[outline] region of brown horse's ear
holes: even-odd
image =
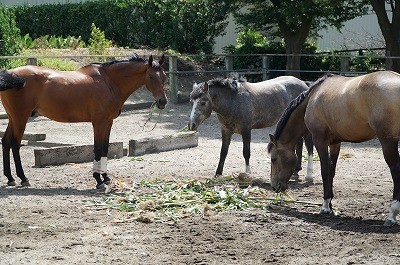
[[[276,146],[277,146],[277,142],[275,136],[271,134],[269,134],[270,139],[270,143],[271,143]]]
[[[163,54],[160,59],[159,61],[159,65],[162,66],[164,64],[165,60],[165,55]]]
[[[203,91],[204,93],[208,92],[209,86],[207,82],[205,82],[203,87]]]
[[[149,67],[152,67],[153,60],[153,56],[151,54],[148,60],[148,63]]]

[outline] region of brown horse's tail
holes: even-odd
[[[15,74],[11,74],[5,71],[1,71],[0,74],[0,91],[3,91],[8,89],[17,88],[22,88],[25,84],[25,80],[21,77]]]

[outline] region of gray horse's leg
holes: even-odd
[[[251,133],[251,129],[242,132],[243,150],[243,156],[245,160],[245,172],[249,174],[251,173],[251,170],[249,162],[250,158],[250,151]]]
[[[226,157],[227,157],[229,147],[233,133],[227,130],[224,130],[222,127],[221,131],[222,135],[222,145],[220,153],[220,158],[216,172],[216,176],[221,175],[222,175],[224,165]]]

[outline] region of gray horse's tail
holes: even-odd
[[[5,71],[1,71],[0,74],[0,91],[3,91],[9,89],[16,88],[20,88],[24,86],[25,85],[25,81],[24,78],[14,74],[11,74]]]

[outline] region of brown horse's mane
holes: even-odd
[[[103,67],[108,67],[114,64],[124,62],[145,62],[148,60],[138,57],[139,56],[135,53],[128,59],[122,59],[114,60],[102,63],[98,62],[93,63],[91,64],[99,65]],[[158,63],[157,61],[153,61],[153,67],[159,67]]]
[[[305,91],[300,94],[294,99],[292,100],[285,110],[278,122],[274,133],[274,137],[278,140],[286,124],[294,110],[302,103],[315,88],[320,86],[327,78],[333,76],[333,74],[325,74],[325,75],[321,77],[311,84],[308,90]]]
[[[239,86],[238,83],[247,82],[246,78],[244,77],[239,77],[239,79],[233,78],[215,78],[208,81],[207,82],[209,86],[213,86],[221,88],[227,88],[235,92],[238,91]],[[201,83],[197,86],[196,86],[190,94],[190,97],[192,100],[200,97],[204,92],[203,87],[204,89],[204,83]]]

